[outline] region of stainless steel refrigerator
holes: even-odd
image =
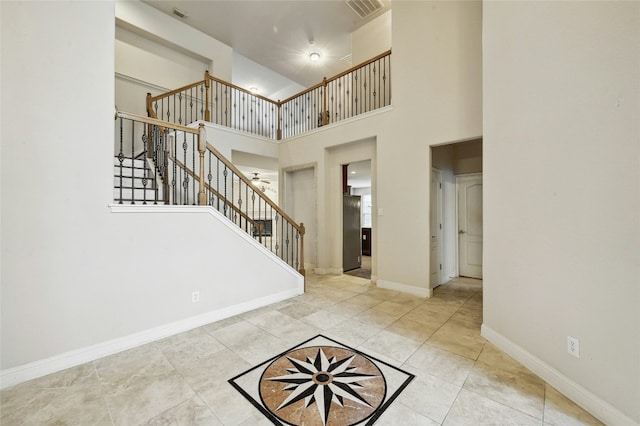
[[[361,239],[361,196],[347,195],[343,195],[343,271],[347,271],[361,267],[361,250],[362,246]]]

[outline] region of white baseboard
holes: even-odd
[[[433,293],[433,289],[419,287],[398,283],[382,280],[376,280],[376,284],[378,287],[397,291],[414,295],[421,297],[432,297]]]
[[[483,324],[481,328],[481,335],[516,360],[522,364],[567,397],[604,423],[610,425],[623,426],[640,426],[630,418],[606,401],[595,395],[524,349],[489,327]]]
[[[378,277],[375,275],[371,275],[371,283],[373,284],[377,284]]]
[[[27,381],[83,364],[107,356],[133,348],[208,324],[291,298],[304,293],[303,285],[296,288],[234,305],[147,330],[68,352],[45,359],[0,371],[0,388],[3,389]]]

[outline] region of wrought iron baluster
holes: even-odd
[[[147,136],[146,134],[147,130],[147,126],[141,123],[143,130],[142,136],[143,148],[143,154],[142,158],[143,164],[142,177],[141,181],[142,185],[143,205],[147,205],[147,194],[148,172],[148,167],[146,159],[147,159]]]
[[[245,218],[246,216],[245,225],[245,232],[249,233],[249,215],[248,208],[249,202],[248,204],[249,194],[248,196],[249,189],[249,185],[245,184]]]
[[[224,181],[224,203],[223,201],[224,209],[224,215],[228,217],[227,215],[228,207],[227,186],[227,180],[228,170],[226,164],[225,164],[223,173]]]
[[[172,193],[173,197],[172,204],[179,204],[178,196],[177,191],[177,140],[176,135],[174,130],[172,137],[171,135],[171,139],[173,142],[173,176],[171,181]]]
[[[216,157],[217,161],[216,172],[216,189],[217,195],[216,193],[217,203],[217,210],[220,211],[220,161],[218,157]]]
[[[276,256],[280,255],[279,254],[279,245],[278,234],[277,230],[278,230],[279,219],[279,215],[276,211],[275,222],[275,228],[272,233],[272,235],[276,237],[275,252]]]
[[[135,181],[136,177],[135,168],[135,122],[132,120],[130,120],[131,124],[131,165],[130,163],[131,171],[131,204],[135,204]]]

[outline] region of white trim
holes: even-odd
[[[168,92],[172,90],[149,82],[144,81],[139,79],[119,72],[115,72],[115,78],[126,81],[143,86],[162,92]]]
[[[118,338],[23,365],[0,372],[0,388],[4,388],[34,379],[120,352],[130,349],[208,324],[291,298],[303,293],[302,286],[298,288],[259,298],[167,324],[123,337]]]
[[[353,116],[343,120],[325,125],[297,135],[282,139],[278,143],[284,143],[292,141],[329,129],[345,125],[363,119],[372,117],[392,110],[392,104],[384,107],[371,111]]]
[[[502,350],[529,369],[578,405],[606,424],[617,425],[640,425],[614,407],[606,401],[595,395],[518,345],[508,339],[488,326],[483,324],[481,328],[481,335]]]
[[[414,295],[428,298],[432,297],[433,293],[433,289],[413,286],[405,284],[397,283],[384,280],[376,280],[377,287],[393,290]]]
[[[217,210],[210,206],[169,205],[131,205],[109,204],[109,208],[112,213],[179,213],[183,214],[188,213],[195,213],[200,214],[204,213],[209,214],[219,221],[247,242],[257,249],[262,251],[267,257],[293,275],[303,279],[302,275],[291,266],[284,261],[237,226]]]

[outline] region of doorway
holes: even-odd
[[[439,262],[436,241],[430,241],[430,264],[433,266],[430,271],[430,289],[443,284],[458,276],[472,276],[481,277],[482,261],[482,240],[481,236],[482,222],[482,138],[431,147],[431,167],[440,173],[432,174],[430,189],[430,203],[431,217],[430,232],[431,240],[440,239]],[[458,218],[460,203],[466,204],[473,203],[472,218]],[[461,201],[458,196],[458,180],[465,183],[466,198]],[[440,207],[436,206],[440,200],[434,192],[440,190],[441,184]],[[461,249],[465,250],[466,259],[461,258]],[[467,181],[476,177],[480,182]],[[437,221],[437,214],[441,214],[441,220]],[[461,270],[460,265],[461,261],[465,262]],[[468,228],[469,224],[473,227],[472,232]]]
[[[343,216],[349,208],[346,201],[347,197],[357,197],[359,201],[359,208],[357,229],[353,229],[349,235],[347,224],[343,224],[343,270],[345,274],[371,280],[372,263],[371,258],[373,250],[372,237],[372,192],[371,159],[362,161],[352,162],[342,167],[343,179]],[[349,265],[346,257],[350,252],[352,257],[357,253],[358,266]],[[351,250],[347,250],[346,243],[348,239],[354,246]]]

